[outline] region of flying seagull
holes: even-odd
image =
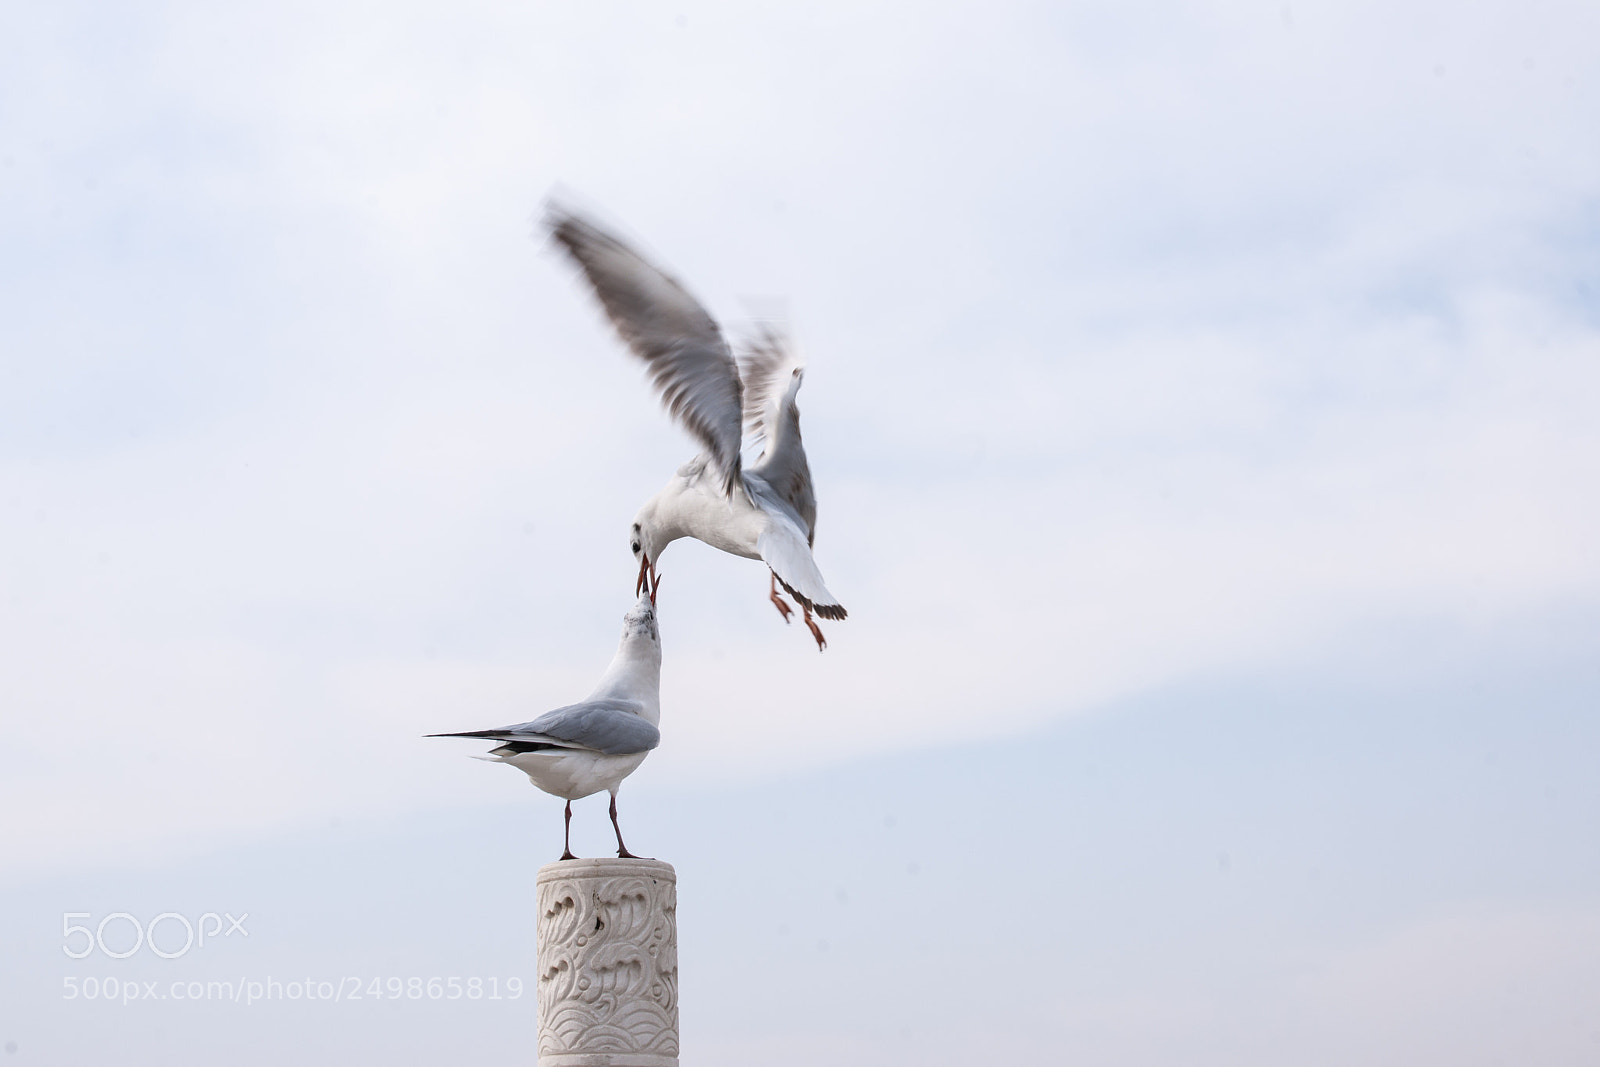
[[[820,652],[827,644],[811,614],[835,621],[846,618],[846,610],[827,588],[811,553],[816,521],[815,496],[801,438],[796,400],[805,367],[782,332],[769,324],[747,344],[736,361],[716,322],[682,285],[614,235],[562,206],[552,205],[546,221],[553,234],[585,274],[608,317],[628,347],[645,362],[666,409],[705,447],[638,511],[630,531],[631,549],[640,566],[637,589],[654,588],[656,563],[668,543],[690,536],[728,553],[765,562],[770,571],[769,598],[787,622],[792,610],[779,594],[779,584],[798,603]],[[760,456],[749,468],[741,464],[741,447],[762,445]]]
[[[652,593],[643,593],[626,616],[618,651],[593,692],[582,702],[553,710],[529,722],[497,729],[428,735],[432,737],[469,737],[503,742],[485,758],[509,764],[525,772],[537,788],[566,800],[563,860],[577,858],[570,852],[571,801],[605,790],[611,793],[610,816],[617,838],[619,858],[637,858],[626,849],[617,819],[617,792],[621,783],[659,743],[659,688],[661,652]]]

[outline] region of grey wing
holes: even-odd
[[[637,704],[623,701],[587,701],[552,710],[530,722],[498,729],[434,735],[479,738],[562,748],[584,748],[611,755],[645,752],[658,747],[660,736],[658,728],[634,712]]]
[[[558,205],[551,205],[545,220],[552,233],[585,274],[611,322],[630,349],[648,364],[653,383],[670,413],[709,450],[722,475],[724,493],[730,495],[739,483],[740,466],[741,386],[738,369],[716,322],[682,285],[610,232]]]
[[[758,333],[742,344],[739,361],[744,396],[743,423],[747,441],[762,444],[761,455],[749,472],[764,481],[800,518],[809,544],[815,539],[816,505],[812,481],[801,437],[796,396],[803,381],[804,367],[785,334],[772,324],[763,324]]]

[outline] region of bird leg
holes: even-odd
[[[612,792],[610,806],[610,815],[614,828],[619,846],[617,855],[621,858],[639,858],[627,850],[622,837],[617,815],[616,793]]]
[[[570,851],[570,821],[572,816],[571,807],[571,801],[567,800],[565,808],[564,850],[560,860],[570,860],[578,858]]]
[[[803,620],[809,629],[817,644],[819,652],[824,651],[827,645],[821,630],[813,620],[809,605],[802,601]]]
[[[779,611],[785,622],[789,623],[792,609],[781,597],[778,592],[775,572],[769,572],[770,578],[770,591],[769,598]]]

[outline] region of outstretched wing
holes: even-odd
[[[636,713],[637,705],[631,701],[585,701],[553,710],[530,722],[498,729],[429,735],[436,737],[467,737],[504,741],[516,751],[530,751],[545,748],[585,749],[610,755],[631,754],[649,751],[660,743],[659,729]]]
[[[800,517],[808,545],[815,539],[816,507],[813,487],[800,432],[796,396],[803,381],[804,365],[784,333],[768,322],[740,346],[739,366],[743,387],[743,425],[748,446],[761,445],[760,457],[749,471],[761,479]]]
[[[722,476],[724,494],[730,495],[740,483],[741,384],[738,369],[716,322],[677,280],[660,270],[616,236],[559,205],[550,206],[546,221],[553,235],[583,271],[612,323],[628,347],[648,365],[652,380],[667,410],[708,449]]]

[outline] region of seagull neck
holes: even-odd
[[[646,553],[652,561],[658,560],[660,555],[671,542],[680,538],[697,536],[696,522],[699,493],[687,491],[681,481],[676,479],[648,501],[635,520],[643,528]]]
[[[659,724],[659,685],[661,658],[659,648],[647,640],[625,640],[589,699],[618,699],[639,701],[643,704],[642,716],[653,724]]]
[[[645,553],[652,562],[657,561],[667,545],[685,535],[687,531],[676,520],[676,516],[657,513],[652,516],[653,521],[645,535]]]

